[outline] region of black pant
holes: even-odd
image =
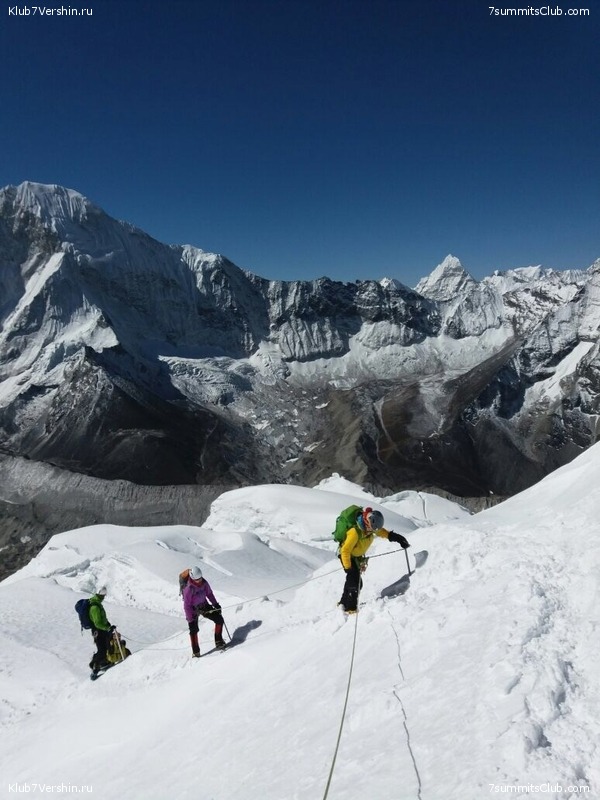
[[[216,646],[223,644],[222,630],[224,624],[224,620],[220,611],[207,604],[196,609],[197,616],[193,621],[188,623],[189,628],[192,651],[196,654],[200,652],[198,640],[198,634],[199,630],[198,623],[198,615],[208,619],[215,623],[215,629],[214,634]]]
[[[350,569],[346,573],[346,577],[343,591],[341,599],[341,603],[346,611],[355,611],[357,608],[358,596],[359,592],[362,588],[362,582],[359,563],[352,557]]]
[[[97,648],[97,651],[92,658],[91,664],[93,669],[98,667],[106,662],[107,660],[106,656],[108,647],[112,638],[112,633],[109,631],[99,630],[95,630],[93,634],[95,643]]]

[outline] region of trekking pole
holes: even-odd
[[[412,573],[408,557],[407,550],[405,547],[404,551],[406,559],[409,577]]]
[[[121,657],[121,661],[125,661],[125,657],[122,648],[119,636],[117,634],[116,629],[113,633],[113,638],[114,640],[117,644]]]
[[[230,634],[226,624],[224,620],[223,623],[224,626],[230,641],[232,641],[232,638]]]

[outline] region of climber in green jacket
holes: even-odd
[[[115,629],[108,620],[102,604],[107,592],[106,587],[102,587],[90,598],[89,615],[90,621],[92,625],[92,633],[97,649],[90,663],[90,667],[94,673],[110,665],[107,659],[107,650],[113,636]]]

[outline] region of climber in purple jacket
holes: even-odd
[[[185,615],[188,622],[192,649],[192,657],[200,657],[200,649],[198,641],[198,616],[209,619],[215,623],[214,635],[215,639],[215,647],[222,650],[227,646],[223,639],[222,633],[224,622],[221,612],[221,608],[209,584],[202,576],[202,570],[197,566],[190,568],[188,580],[183,590],[183,602]]]

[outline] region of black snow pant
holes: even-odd
[[[215,642],[215,646],[220,646],[224,644],[222,633],[224,621],[221,611],[207,604],[196,609],[196,616],[194,620],[188,623],[192,650],[193,654],[200,654],[200,649],[198,639],[199,626],[198,625],[198,615],[208,619],[215,623],[214,636]]]
[[[109,631],[100,630],[96,629],[93,633],[94,640],[97,648],[97,651],[92,658],[89,666],[93,669],[98,669],[107,663],[107,650],[112,638],[112,633]]]
[[[355,558],[351,558],[351,567],[346,573],[346,577],[342,596],[340,601],[345,611],[356,611],[359,592],[362,588],[362,582],[359,563]]]

